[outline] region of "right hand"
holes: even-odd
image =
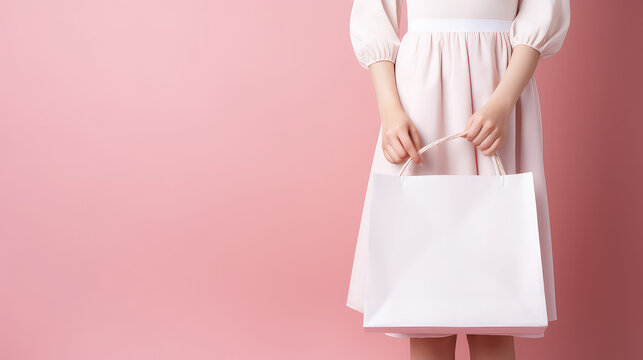
[[[422,162],[422,157],[418,152],[421,147],[421,141],[419,133],[412,121],[401,107],[394,107],[396,108],[386,109],[380,112],[382,124],[382,149],[385,157],[390,163],[397,164],[405,162],[410,156],[417,165]]]

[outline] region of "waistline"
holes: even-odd
[[[409,20],[408,31],[411,32],[509,32],[513,21],[511,20],[487,19],[465,18],[454,18],[450,19],[440,18],[423,18],[421,19],[413,19]]]

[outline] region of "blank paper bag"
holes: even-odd
[[[497,175],[438,175],[406,176],[411,160],[407,161],[398,175],[374,174],[369,237],[368,269],[366,281],[363,326],[368,331],[407,333],[439,334],[460,332],[495,334],[542,334],[548,324],[545,299],[533,179],[532,172],[506,175],[497,153],[488,158],[494,162]],[[464,135],[459,133],[438,140],[422,148],[423,152],[440,143]]]

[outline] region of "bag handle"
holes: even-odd
[[[443,142],[449,141],[462,136],[468,132],[465,131],[455,134],[443,137],[421,148],[418,152],[420,154],[437,145]],[[506,175],[504,168],[498,154],[494,152],[491,156],[491,159],[494,163],[494,168],[496,171],[496,175]],[[409,167],[413,160],[410,157],[405,163],[401,169],[398,175],[399,176],[405,177]]]

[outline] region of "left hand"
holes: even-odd
[[[489,156],[496,152],[505,139],[509,117],[513,108],[513,103],[511,106],[497,102],[491,98],[483,107],[471,115],[465,128],[466,134],[461,136],[464,137],[475,145],[485,156]]]

